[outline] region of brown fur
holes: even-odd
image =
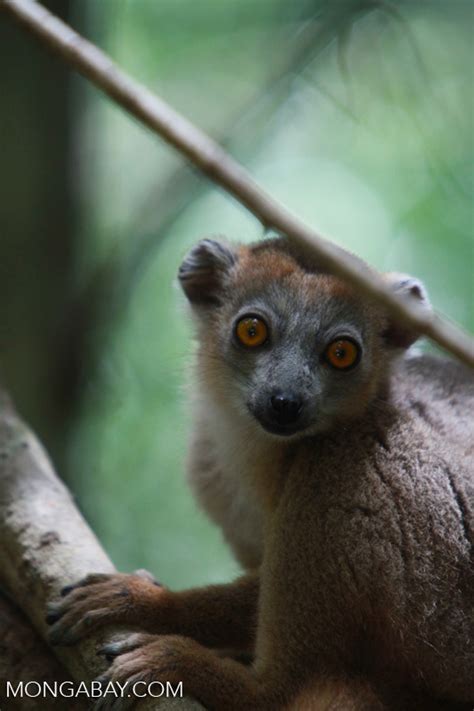
[[[151,633],[168,634],[180,634],[192,638],[209,647],[231,647],[236,650],[253,650],[256,630],[256,603],[258,595],[259,580],[256,574],[245,575],[230,584],[216,585],[177,592],[172,592],[142,576],[121,574],[111,575],[92,574],[66,590],[62,600],[49,605],[48,622],[53,625],[50,634],[51,643],[71,644],[88,632],[92,625],[118,622],[141,626],[146,620],[146,630]],[[90,610],[100,610],[99,614],[93,614]]]
[[[247,569],[260,569],[231,584],[174,594],[137,578],[118,576],[83,581],[51,610],[54,642],[70,643],[86,633],[91,621],[101,624],[112,620],[137,624],[166,636],[140,635],[107,651],[114,660],[106,679],[138,678],[183,681],[185,690],[213,711],[253,710],[347,711],[468,709],[474,702],[474,571],[473,561],[474,489],[472,471],[474,382],[471,374],[457,364],[426,356],[402,360],[396,348],[410,344],[417,336],[391,321],[383,311],[367,302],[281,239],[232,251],[210,242],[201,242],[181,268],[180,279],[197,314],[199,386],[195,394],[196,425],[190,449],[190,481],[202,505],[221,528],[237,556]],[[364,339],[364,364],[341,393],[339,411],[328,419],[326,429],[311,428],[300,437],[273,437],[264,432],[243,407],[235,381],[248,379],[248,372],[228,345],[230,325],[243,304],[263,293],[278,301],[289,323],[303,314],[353,314]],[[250,668],[209,649],[227,646],[256,653]],[[422,286],[408,282],[409,291],[422,299]]]

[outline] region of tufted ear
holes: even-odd
[[[394,292],[407,299],[413,299],[418,302],[420,306],[428,311],[431,311],[431,304],[428,297],[426,289],[421,281],[409,275],[397,273],[386,273],[384,277]],[[418,338],[420,334],[408,327],[406,327],[401,323],[395,322],[390,320],[387,328],[384,333],[384,337],[389,345],[395,348],[405,349],[412,345]]]
[[[232,247],[209,239],[204,239],[194,246],[186,256],[179,269],[178,278],[181,286],[188,299],[192,304],[201,305],[215,305],[220,303],[221,294],[223,290],[226,276],[237,261],[237,254]]]

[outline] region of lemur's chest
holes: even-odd
[[[255,482],[264,463],[271,461],[271,453],[262,450],[261,444],[250,438],[247,430],[236,422],[230,421],[213,407],[206,407],[205,415],[195,422],[194,440],[192,444],[189,471],[190,483],[198,499],[210,517],[222,528],[224,535],[240,562],[247,568],[259,567],[262,558],[263,542],[263,525],[262,506],[256,491]]]
[[[259,567],[263,554],[263,518],[259,503],[255,497],[255,493],[249,481],[243,473],[249,470],[250,464],[245,456],[234,456],[232,461],[225,461],[222,457],[216,487],[221,497],[226,514],[222,524],[226,538],[233,546],[240,561],[245,567]]]

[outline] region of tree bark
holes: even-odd
[[[66,669],[56,658],[46,644],[34,630],[23,614],[15,607],[13,603],[0,593],[0,705],[12,711],[35,711],[43,705],[44,710],[45,702],[40,699],[8,695],[7,686],[8,681],[15,689],[18,683],[34,680],[40,683],[46,682],[52,685],[56,682],[70,681],[71,675]],[[81,711],[87,709],[87,704],[80,699],[70,698],[67,706],[74,711]],[[50,698],[48,702],[48,708],[61,710],[64,706],[65,700]]]
[[[115,568],[75,505],[70,493],[56,475],[44,450],[34,435],[16,414],[10,400],[4,393],[0,393],[0,584],[26,616],[41,639],[46,640],[45,609],[47,602],[57,597],[62,587],[92,572],[106,573],[115,572]],[[90,681],[102,673],[106,663],[97,654],[97,647],[118,634],[128,633],[126,629],[112,627],[100,631],[72,648],[53,648],[60,662],[75,681]],[[175,709],[195,710],[203,708],[194,701],[168,700],[161,702],[149,699],[139,705],[144,709]],[[5,663],[5,673],[13,672],[15,644],[2,655],[11,657]],[[64,672],[51,661],[51,667],[44,671],[53,675]],[[20,640],[22,632],[19,625],[18,629],[11,632],[13,640]],[[30,666],[24,668],[33,674],[35,667],[33,657]],[[11,613],[9,618],[5,618],[4,624],[12,628]],[[37,705],[41,709],[41,698]]]

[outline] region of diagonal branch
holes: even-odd
[[[103,342],[95,333],[94,343],[83,343],[84,334],[93,331],[91,324],[101,323],[101,337],[105,327],[110,327],[117,315],[121,315],[139,278],[149,260],[165,240],[171,229],[186,208],[209,187],[188,164],[182,164],[147,191],[146,199],[135,209],[135,216],[124,230],[128,235],[135,234],[134,243],[127,242],[127,255],[118,259],[114,246],[109,253],[93,270],[86,284],[65,311],[64,325],[67,335],[63,340],[68,352],[61,354],[67,363],[69,352],[76,359],[78,354],[87,354],[87,369],[89,373],[94,369],[97,354],[102,352]],[[215,132],[214,138],[227,149],[251,122],[254,130],[256,120],[262,121],[262,114],[272,110],[290,90],[293,77],[301,71],[338,35],[341,25],[348,22],[346,12],[333,14],[328,21],[312,19],[292,35],[291,39],[279,42],[284,59],[271,73],[262,86],[252,92],[228,121]],[[82,373],[79,369],[79,376],[73,385],[80,387]],[[77,323],[82,324],[82,328],[77,329]]]
[[[135,117],[173,146],[214,182],[228,192],[257,217],[263,225],[285,235],[317,258],[323,266],[384,306],[395,318],[430,338],[470,366],[474,368],[474,340],[457,326],[435,314],[428,313],[416,304],[403,299],[390,291],[382,280],[373,270],[361,266],[359,260],[324,238],[304,223],[262,189],[242,166],[206,135],[159,97],[127,75],[102,51],[33,0],[0,0],[0,8],[8,12],[43,42]]]
[[[255,129],[255,122],[262,114],[270,112],[288,95],[293,80],[317,55],[323,51],[338,34],[342,19],[338,15],[327,22],[312,20],[296,31],[290,39],[280,43],[285,59],[267,78],[264,83],[251,93],[225,124],[212,133],[212,137],[228,151],[244,128],[251,124]],[[132,279],[134,274],[141,269],[149,256],[160,243],[163,237],[185,208],[208,187],[188,165],[181,165],[151,189],[143,203],[136,211],[141,223],[150,224],[150,219],[146,217],[156,213],[156,206],[159,205],[159,220],[158,227],[153,220],[153,235],[150,229],[142,230],[130,259]],[[128,233],[137,232],[132,223],[127,229]]]

